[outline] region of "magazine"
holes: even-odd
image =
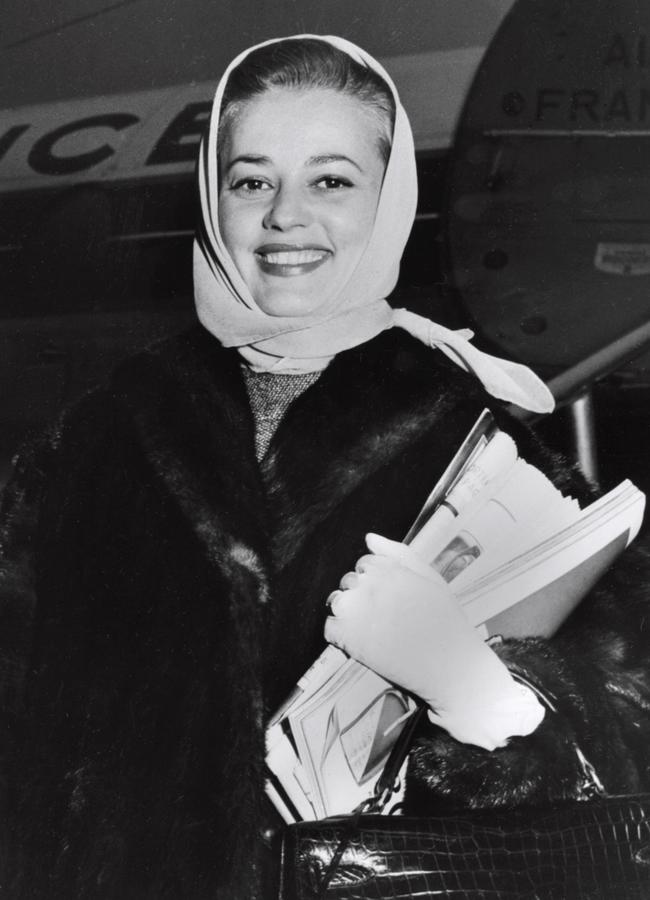
[[[486,637],[497,634],[508,637],[551,636],[618,555],[639,532],[646,498],[628,479],[582,510],[574,498],[564,496],[539,470],[519,457],[513,438],[497,429],[490,411],[484,411],[426,501],[404,540],[448,582],[469,619]],[[417,704],[412,697],[333,646],[328,647],[299,681],[293,693],[273,717],[267,729],[267,793],[286,822],[346,814],[370,797],[391,749]]]

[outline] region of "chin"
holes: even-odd
[[[321,299],[317,300],[293,295],[282,294],[266,296],[261,298],[255,298],[259,308],[265,313],[270,316],[281,317],[298,317],[307,316],[317,311],[325,302]]]

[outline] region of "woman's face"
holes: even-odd
[[[385,167],[378,145],[379,124],[362,102],[330,89],[272,89],[245,103],[226,133],[220,158],[219,227],[227,249],[258,306],[270,316],[298,316],[310,314],[336,296],[352,274],[368,242],[372,230]]]

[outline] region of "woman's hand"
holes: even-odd
[[[354,571],[343,576],[338,589],[328,599],[332,615],[326,621],[325,638],[390,681],[421,697],[435,713],[430,717],[459,739],[493,749],[511,735],[530,733],[543,717],[543,710],[530,691],[516,684],[507,669],[470,623],[446,582],[406,545],[370,533],[365,540],[371,553],[359,558]],[[503,725],[504,709],[506,713],[505,736]]]

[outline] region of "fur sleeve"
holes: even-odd
[[[582,796],[585,775],[575,750],[576,744],[594,767],[609,794],[626,793],[650,789],[650,766],[647,755],[650,731],[650,553],[640,540],[637,545],[628,549],[552,639],[505,640],[496,650],[508,667],[538,687],[552,702],[558,712],[548,711],[537,732],[525,738],[512,738],[506,747],[490,752],[474,746],[460,744],[437,727],[427,724],[416,742],[410,761],[406,803],[408,813],[424,815],[445,807],[456,809],[523,804],[542,804]],[[595,494],[579,473],[545,448],[525,427],[507,424],[525,458],[544,470],[559,488],[583,502]]]
[[[0,507],[0,710],[3,717],[13,718],[18,714],[22,705],[23,684],[31,642],[31,629],[35,605],[35,579],[34,560],[40,505],[50,463],[57,441],[57,434],[54,432],[27,446],[14,459],[12,473],[4,490]]]

